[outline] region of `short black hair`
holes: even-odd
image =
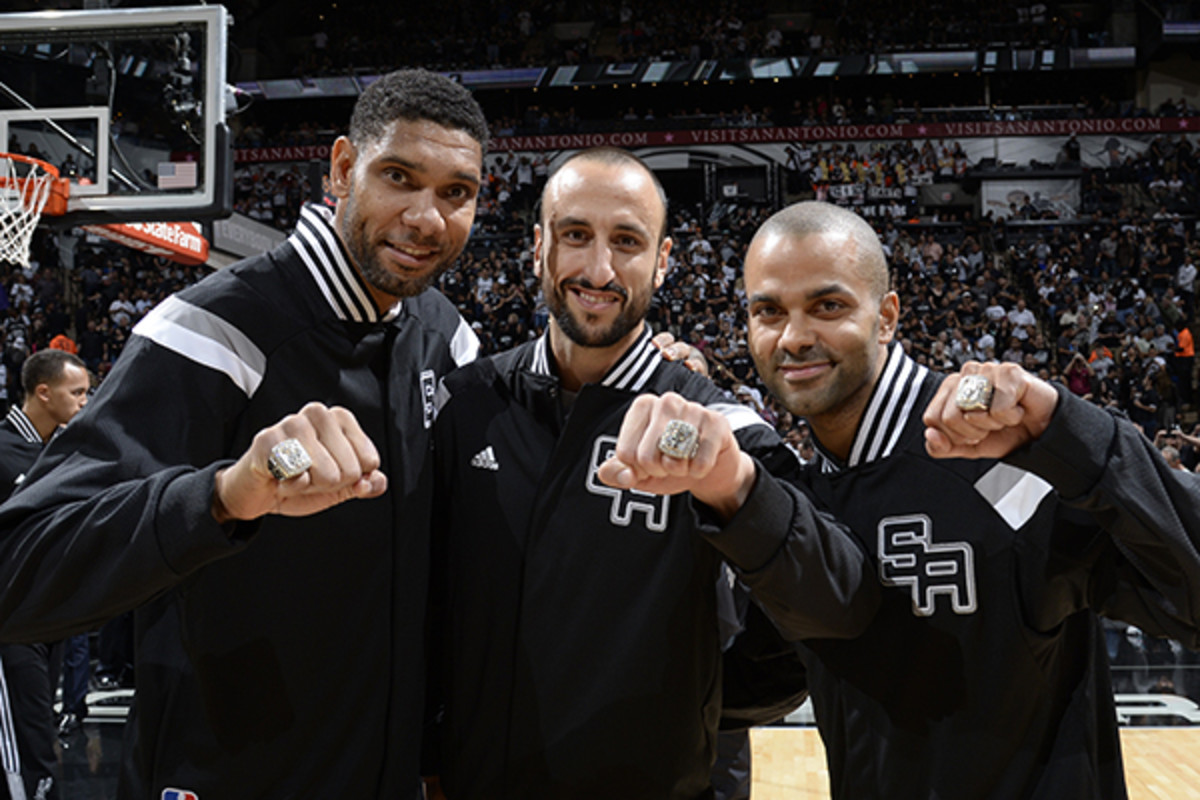
[[[443,75],[419,69],[404,69],[385,74],[369,85],[356,102],[350,122],[349,139],[356,146],[383,136],[385,128],[397,119],[412,121],[429,121],[450,128],[463,130],[479,143],[482,151],[486,152],[489,136],[486,119],[478,103],[467,89]]]
[[[663,209],[663,219],[659,232],[659,244],[667,237],[669,205],[665,190],[657,176],[644,160],[628,150],[611,146],[598,146],[578,151],[557,165],[547,179],[536,205],[536,218],[540,221],[542,217],[546,192],[556,174],[572,162],[578,160],[597,162],[614,166],[622,166],[631,165],[639,167],[650,177],[655,188]]]
[[[760,227],[751,244],[760,238],[772,235],[786,235],[798,240],[810,234],[840,233],[848,236],[856,244],[858,265],[866,278],[876,299],[881,299],[888,292],[889,280],[887,260],[876,232],[866,220],[855,212],[830,203],[819,201],[803,201],[784,208],[773,215]]]
[[[52,384],[61,378],[66,365],[71,364],[86,369],[86,365],[78,356],[63,350],[49,348],[34,353],[25,360],[21,369],[21,384],[24,392],[27,397],[33,394],[37,386],[43,384]]]

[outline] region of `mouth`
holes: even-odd
[[[624,293],[617,291],[591,289],[578,285],[567,285],[565,290],[574,297],[577,303],[584,311],[594,314],[600,314],[615,306],[619,305],[624,299]]]
[[[833,362],[826,360],[818,361],[794,362],[786,361],[779,364],[776,371],[783,380],[793,383],[799,383],[814,380],[824,376],[834,368]]]
[[[440,253],[440,248],[424,246],[403,242],[385,242],[383,247],[391,256],[392,260],[396,262],[401,268],[409,270],[423,270],[436,260]]]

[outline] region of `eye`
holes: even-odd
[[[408,176],[404,171],[394,168],[389,168],[384,171],[385,178],[389,181],[398,184],[404,184],[408,182]]]
[[[576,229],[566,229],[560,233],[560,238],[565,241],[571,243],[582,243],[588,240],[589,237],[586,231],[582,229],[574,228]]]
[[[777,307],[767,304],[759,304],[751,307],[750,314],[754,318],[762,320],[770,320],[778,317],[782,314]]]
[[[471,200],[475,195],[475,191],[472,187],[465,185],[458,185],[448,188],[444,193],[445,197],[454,201],[465,202]]]

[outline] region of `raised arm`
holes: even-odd
[[[879,600],[879,584],[863,548],[847,528],[819,510],[809,496],[788,481],[774,476],[741,449],[727,422],[717,413],[674,394],[639,397],[627,413],[613,458],[600,467],[599,478],[610,485],[661,494],[690,492],[697,506],[697,529],[726,558],[789,640],[813,637],[851,637],[861,633],[875,613]],[[696,448],[691,459],[664,454],[658,446],[671,421],[685,422],[696,429]]]

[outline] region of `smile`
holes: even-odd
[[[794,382],[800,382],[819,377],[832,369],[834,365],[828,361],[819,362],[785,363],[779,365],[777,371],[784,379]]]
[[[404,266],[424,266],[425,262],[438,254],[439,250],[435,248],[422,247],[401,243],[386,243],[387,249],[391,251]]]
[[[581,306],[588,310],[597,311],[603,310],[619,302],[619,298],[608,294],[592,292],[578,287],[570,287],[569,291],[578,299]]]

